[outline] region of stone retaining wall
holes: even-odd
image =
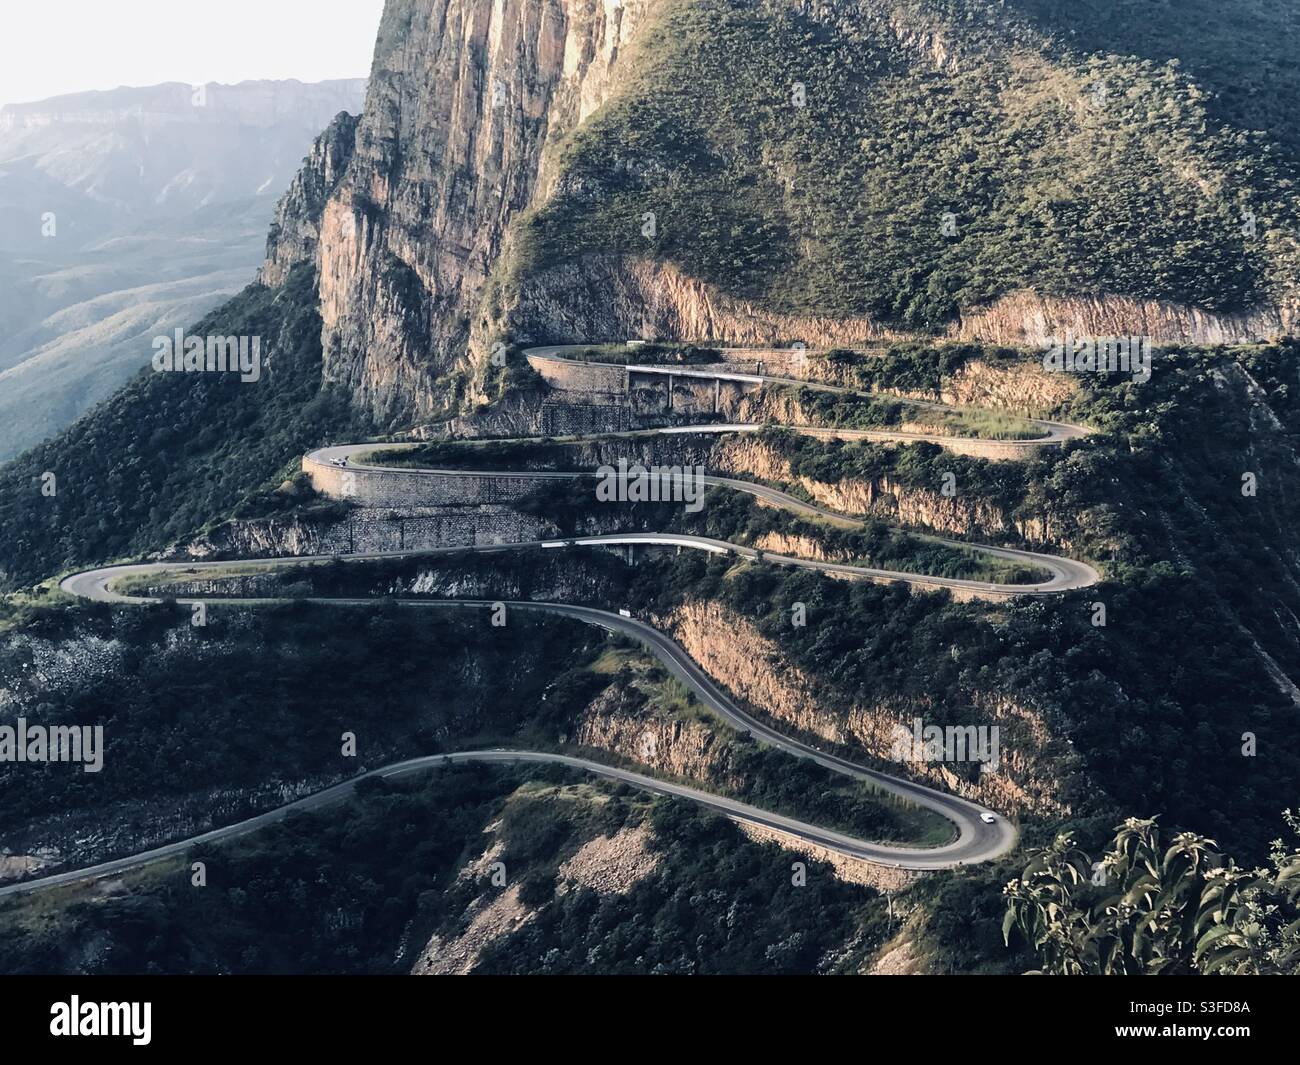
[[[627,391],[628,373],[624,367],[591,363],[575,360],[546,357],[529,354],[527,360],[534,370],[555,390],[614,394],[621,395]]]
[[[526,542],[549,537],[553,528],[537,519],[497,505],[460,507],[418,508],[399,514],[386,509],[358,507],[341,520],[327,521],[274,518],[229,522],[185,546],[175,557],[202,559],[238,557],[253,558],[364,553],[489,545],[495,543]]]
[[[302,465],[316,491],[331,498],[348,501],[360,506],[404,508],[426,506],[474,505],[511,503],[532,494],[538,490],[537,480],[505,473],[485,475],[393,469],[370,470],[354,467],[340,468],[304,457]]]

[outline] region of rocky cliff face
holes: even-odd
[[[903,336],[865,318],[799,317],[777,314],[755,304],[730,297],[685,274],[671,264],[633,256],[589,255],[525,278],[503,318],[503,326],[525,341],[580,342],[593,339],[612,340],[625,338],[719,340],[766,345],[800,341],[813,346],[847,346]]]
[[[1012,345],[1037,345],[1047,339],[1072,333],[1076,336],[1149,336],[1156,342],[1190,342],[1204,344],[1238,344],[1270,339],[1293,332],[1300,321],[1300,307],[1294,299],[1239,314],[1218,314],[1165,301],[1139,300],[1111,295],[1071,298],[1056,298],[1023,291],[1008,295],[986,307],[969,309],[951,331],[958,338]]]
[[[760,345],[784,345],[798,340],[812,347],[841,347],[912,338],[916,335],[864,317],[830,317],[782,315],[748,301],[736,299],[682,273],[675,265],[633,256],[589,255],[525,278],[501,320],[501,327],[525,341],[565,343],[626,338],[708,340]],[[947,331],[947,338],[1013,346],[1032,346],[1069,332],[1077,336],[1150,336],[1155,342],[1241,343],[1289,334],[1300,321],[1300,309],[1293,301],[1238,314],[1219,314],[1170,302],[1137,300],[1105,294],[1084,298],[1059,298],[1026,291],[1009,294],[989,305],[969,309]]]
[[[1045,416],[1057,410],[1079,390],[1078,379],[1070,375],[1048,373],[1033,364],[1010,367],[992,365],[978,360],[967,363],[943,381],[938,399],[949,404],[1007,411],[1028,416]]]
[[[615,684],[604,690],[579,716],[569,741],[579,746],[618,753],[656,771],[725,788],[743,789],[744,781],[736,774],[726,747],[714,730],[702,722],[688,721],[656,713],[643,705],[625,687]]]
[[[342,111],[315,141],[301,169],[278,205],[267,242],[266,258],[258,279],[268,286],[277,287],[282,284],[293,264],[314,260],[319,243],[320,218],[330,195],[337,186],[354,151],[358,118]]]
[[[408,422],[456,412],[476,393],[471,370],[497,338],[555,342],[635,337],[843,347],[909,335],[867,317],[785,315],[717,290],[666,261],[618,252],[594,252],[534,270],[518,255],[517,224],[582,180],[564,169],[565,138],[604,103],[637,81],[627,73],[646,29],[666,7],[666,0],[391,0],[384,12],[363,119],[335,124],[320,141],[277,217],[262,279],[278,285],[293,262],[310,259],[319,267],[326,377],[348,387],[357,405],[382,421]],[[1286,303],[1236,315],[1217,315],[1191,307],[1105,295],[1071,299],[1019,292],[965,311],[946,331],[951,338],[1030,346],[1070,330],[1080,335],[1150,335],[1158,341],[1232,342],[1279,334],[1295,325],[1298,308]],[[889,9],[883,27],[922,64],[947,69],[956,45],[911,6]],[[817,17],[835,21],[849,15],[825,4]]]
[[[321,210],[318,251],[327,378],[349,386],[356,402],[383,420],[426,415],[447,405],[439,377],[468,365],[471,341],[479,345],[486,320],[481,311],[490,272],[504,253],[509,225],[538,195],[556,142],[604,99],[614,83],[612,75],[652,0],[610,3],[599,0],[507,1],[491,4],[476,0],[393,0],[385,9],[365,111],[346,176]]]
[[[351,507],[338,514],[329,512],[273,518],[231,520],[167,552],[166,557],[179,559],[250,558],[415,550],[527,541],[556,533],[554,524],[500,505],[449,505],[445,506],[405,506],[398,511],[390,507]]]
[[[893,748],[893,728],[920,716],[928,724],[947,725],[944,707],[921,700],[860,694],[849,707],[834,708],[835,700],[826,687],[794,665],[780,648],[740,617],[711,601],[685,605],[663,621],[683,648],[718,681],[743,700],[790,731],[862,750],[875,757],[889,759]],[[1069,812],[1059,799],[1061,766],[1071,764],[1061,742],[1053,737],[1037,712],[995,692],[964,692],[983,719],[1000,730],[1000,763],[996,771],[966,775],[942,762],[905,762],[899,768],[923,780],[1004,810],[1059,815]]]

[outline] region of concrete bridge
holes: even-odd
[[[629,394],[641,383],[650,383],[656,378],[666,380],[666,409],[672,413],[675,408],[674,398],[679,380],[708,382],[712,384],[712,413],[720,413],[723,409],[723,384],[728,382],[728,400],[737,399],[743,394],[760,390],[766,380],[761,376],[705,368],[689,369],[675,366],[634,364],[627,366],[626,390]]]
[[[672,365],[624,364],[580,360],[569,357],[576,351],[590,349],[583,345],[557,345],[527,349],[524,356],[556,393],[581,393],[586,401],[626,408],[633,414],[722,414],[733,420],[746,416],[740,409],[740,399],[769,385],[794,387],[864,398],[870,393],[829,383],[769,373],[764,361],[756,360],[753,373],[729,364]],[[1042,435],[1026,438],[991,438],[886,429],[860,430],[783,424],[790,431],[825,439],[860,440],[897,444],[932,443],[952,452],[998,461],[1022,460],[1043,449],[1087,436],[1092,430],[1079,425],[1026,417],[1020,419]],[[891,397],[919,410],[943,412],[957,410],[940,401]],[[728,430],[761,429],[758,423],[729,425]],[[663,404],[653,402],[661,381]]]
[[[529,349],[525,354],[529,363],[554,390],[606,397],[610,401],[629,402],[634,393],[663,388],[665,409],[670,413],[682,409],[694,412],[706,411],[717,414],[729,409],[744,395],[759,391],[767,380],[764,376],[702,365],[693,367],[673,365],[625,364],[578,360],[564,357],[564,353],[576,350],[569,345]]]

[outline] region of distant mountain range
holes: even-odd
[[[248,283],[261,259],[267,223],[315,137],[339,111],[360,112],[364,99],[364,78],[306,84],[293,80],[193,86],[177,83],[71,95],[0,108],[0,462],[64,427],[148,362],[152,337],[192,322]]]

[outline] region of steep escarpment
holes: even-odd
[[[779,310],[771,301],[732,295],[725,287],[689,275],[678,265],[632,251],[621,253],[586,252],[526,275],[502,327],[523,339],[575,344],[591,339],[717,339],[739,344],[780,345],[796,341],[815,347],[851,346],[914,337],[917,332],[889,319],[856,314],[837,315]],[[1300,305],[1294,295],[1240,312],[1218,312],[1171,300],[1137,299],[1117,294],[1066,296],[1023,289],[959,310],[956,320],[935,331],[947,339],[1032,347],[1067,334],[1078,336],[1145,336],[1156,342],[1247,343],[1288,335],[1300,321]]]
[[[866,318],[784,314],[757,301],[734,297],[666,262],[638,254],[609,254],[591,253],[529,273],[523,279],[505,325],[522,338],[577,344],[592,339],[646,338],[721,339],[743,344],[770,345],[795,340],[818,346],[845,346],[904,335]]]
[[[343,385],[356,407],[386,423],[410,423],[463,412],[466,400],[481,398],[477,376],[497,340],[568,341],[646,337],[843,346],[924,334],[1028,346],[1058,334],[1152,336],[1156,341],[1237,342],[1279,335],[1295,325],[1298,252],[1287,189],[1294,176],[1286,125],[1262,133],[1209,122],[1216,106],[1196,79],[1174,65],[1069,43],[1047,17],[983,0],[837,0],[807,8],[773,0],[643,0],[614,6],[583,0],[488,5],[480,0],[396,0],[383,16],[366,107],[340,180],[347,130],[338,130],[282,207],[262,278],[273,284],[294,261],[318,266],[326,380]],[[1177,47],[1199,51],[1164,11],[1155,14]],[[1083,255],[1100,233],[1107,252]]]
[[[282,286],[294,264],[313,262],[319,245],[320,218],[329,196],[337,186],[354,151],[358,118],[342,111],[315,140],[303,166],[278,204],[267,240],[266,258],[258,278],[264,285],[276,287]]]
[[[321,213],[318,258],[327,379],[345,384],[358,404],[383,420],[424,415],[448,405],[443,375],[467,365],[470,336],[478,326],[485,284],[506,243],[508,226],[534,199],[544,174],[548,147],[600,104],[615,85],[614,73],[651,3],[645,0],[615,5],[589,0],[488,4],[478,0],[399,0],[386,6],[364,116],[356,131],[356,149],[343,181]]]

